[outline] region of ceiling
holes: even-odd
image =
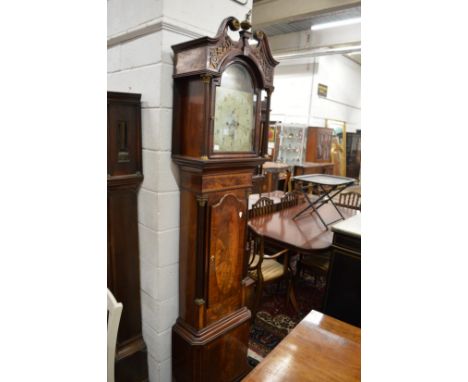
[[[330,10],[330,8],[316,11],[312,13],[301,14],[290,18],[284,18],[278,13],[276,20],[261,25],[261,30],[265,32],[269,36],[281,35],[295,32],[308,31],[312,25],[317,24],[359,17],[361,16],[361,6],[359,2],[359,5],[345,6],[340,7]],[[361,54],[346,54],[345,56],[360,65],[361,63]],[[253,0],[255,13],[255,6],[259,6],[260,4],[264,7],[269,5],[270,0]],[[295,0],[283,0],[286,2]],[[254,27],[255,25],[255,17],[254,19]]]
[[[328,22],[344,20],[345,19],[360,17],[361,15],[361,6],[333,11],[314,16],[310,16],[298,19],[281,21],[270,25],[262,26],[262,29],[268,36],[272,36],[294,32],[309,30],[312,25]]]

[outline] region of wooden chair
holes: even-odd
[[[339,197],[338,201],[335,205],[358,210],[361,210],[361,194],[357,192],[351,191],[353,192],[344,192],[338,195]]]
[[[107,382],[114,382],[115,362],[115,356],[117,336],[121,315],[123,307],[122,303],[118,303],[112,293],[107,288],[107,310],[108,314],[107,323]]]
[[[317,281],[318,277],[322,276],[326,278],[329,269],[330,261],[330,252],[327,248],[323,253],[311,255],[306,255],[300,254],[300,256],[296,266],[296,279],[302,277],[305,268],[309,273],[314,274],[314,282],[315,286],[318,286]]]
[[[298,308],[295,296],[293,284],[292,272],[289,265],[288,249],[284,249],[272,255],[265,254],[264,238],[249,231],[250,238],[249,243],[250,244],[249,253],[248,274],[256,283],[256,289],[254,302],[252,308],[252,316],[254,320],[259,307],[264,286],[270,283],[279,282],[286,279],[287,285],[286,305],[288,305],[290,299],[294,309],[298,312]],[[283,263],[275,261],[283,255]]]
[[[283,209],[288,208],[295,206],[299,204],[299,200],[301,193],[296,191],[292,191],[285,194],[281,199],[279,209]]]
[[[250,217],[255,217],[264,215],[269,214],[274,212],[274,204],[273,200],[267,197],[260,197],[258,201],[254,203],[250,212]]]

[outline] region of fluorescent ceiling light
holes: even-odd
[[[275,54],[273,58],[280,60],[285,60],[303,58],[308,58],[318,56],[328,55],[333,54],[353,54],[351,53],[360,54],[361,52],[361,44],[357,45],[350,45],[332,48],[326,47],[317,48],[305,50],[279,53]]]
[[[360,53],[361,47],[361,45],[350,45],[341,47],[333,48],[332,48],[327,51],[331,52],[350,51],[358,51],[358,53]]]
[[[325,23],[312,25],[310,30],[320,30],[325,29],[342,26],[356,24],[361,22],[361,17],[356,17],[358,18],[353,18],[342,20]]]

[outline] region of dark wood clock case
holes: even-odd
[[[173,46],[175,55],[172,159],[180,167],[179,317],[173,327],[172,346],[173,374],[176,381],[238,381],[250,371],[247,361],[248,337],[251,314],[246,305],[246,294],[253,281],[247,277],[246,239],[248,196],[252,189],[252,176],[264,162],[267,149],[268,129],[262,129],[261,116],[262,93],[269,111],[270,96],[273,90],[273,71],[277,63],[272,57],[266,37],[262,32],[250,33],[248,23],[229,17],[222,22],[215,38],[206,37]],[[223,72],[234,63],[244,66],[251,77],[254,89],[254,127],[252,131],[252,150],[240,152],[215,152],[213,142],[214,117],[216,87],[220,85]],[[237,31],[241,25],[239,41],[235,41],[228,36],[227,29]],[[252,38],[257,42],[256,46],[248,43]]]
[[[123,309],[118,331],[116,355],[115,376],[115,382],[139,382],[148,380],[147,351],[142,335],[141,311],[140,302],[140,279],[137,210],[137,191],[143,179],[141,155],[141,121],[140,94],[107,92],[107,132],[108,136],[107,159],[107,233],[108,237],[107,244],[107,285],[118,301],[123,303]]]

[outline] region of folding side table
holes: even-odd
[[[309,205],[292,218],[295,219],[310,209],[317,213],[317,215],[326,228],[330,225],[340,220],[344,220],[344,217],[333,201],[333,198],[355,182],[355,179],[346,177],[324,174],[311,174],[307,175],[295,176],[293,179],[303,182],[302,191]],[[329,201],[340,215],[341,218],[327,224],[321,216],[318,209]],[[308,187],[307,184],[315,185],[318,186],[322,193],[319,198],[313,201],[309,197],[307,191]]]

